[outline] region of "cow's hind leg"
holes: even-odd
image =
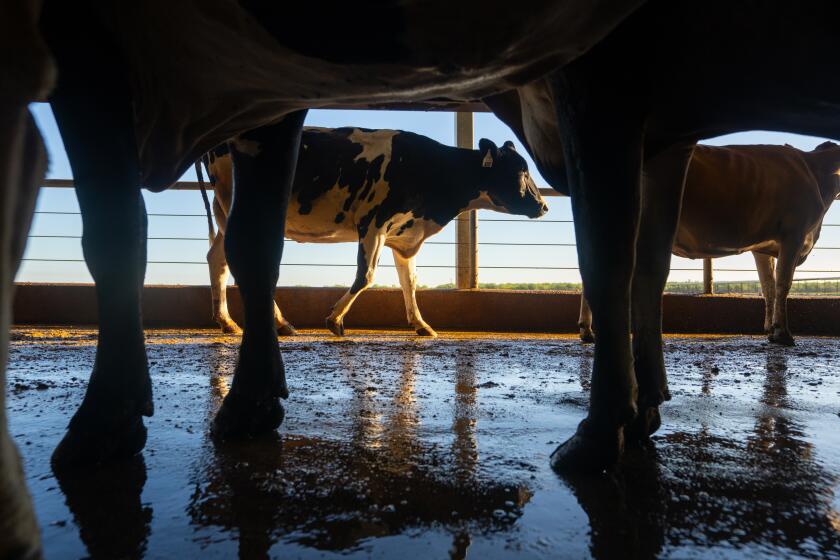
[[[775,272],[775,292],[773,316],[773,321],[768,338],[770,342],[786,346],[794,346],[794,339],[789,329],[787,311],[787,299],[791,286],[796,265],[802,245],[802,239],[786,240],[782,242]]]
[[[631,294],[632,306],[634,369],[638,386],[637,406],[638,414],[634,422],[625,428],[625,438],[629,440],[645,440],[660,427],[659,405],[670,398],[664,361],[662,334],[662,296],[669,272],[673,242],[678,223],[686,171],[693,151],[693,145],[673,147],[646,161],[643,177],[641,218],[636,246],[636,257]]]
[[[774,307],[775,305],[775,288],[774,257],[756,252],[752,252],[755,261],[765,304],[764,332],[768,335],[772,333]]]
[[[582,342],[587,343],[592,343],[596,340],[592,328],[592,313],[582,289],[580,304],[580,308],[578,325],[579,329],[579,335]]]
[[[46,155],[40,135],[24,105],[14,110],[0,110],[0,143],[4,148],[0,153],[0,558],[40,558],[40,541],[38,528],[17,450],[8,431],[5,401],[5,370],[8,358],[8,342],[14,286],[13,282],[23,251],[39,183],[46,171]]]
[[[64,11],[75,9],[60,2],[48,5],[44,19],[59,65],[59,84],[50,100],[65,143],[72,169],[83,222],[82,248],[88,268],[96,284],[99,319],[99,336],[95,362],[84,400],[69,424],[67,433],[53,454],[53,466],[57,469],[133,455],[145,446],[146,430],[142,418],[153,414],[152,394],[141,317],[141,296],[145,273],[147,217],[139,183],[140,173],[134,135],[132,104],[122,62],[115,54],[119,50],[106,42],[107,34],[92,20],[87,23],[91,28],[67,29]]]
[[[423,319],[416,301],[416,283],[415,260],[414,256],[406,258],[396,251],[392,249],[393,256],[404,298],[405,305],[408,323],[414,328],[416,333],[420,336],[436,337],[438,335]]]
[[[213,434],[218,437],[237,437],[257,435],[275,430],[283,420],[284,412],[279,400],[288,396],[284,368],[276,334],[273,309],[275,293],[284,241],[285,220],[299,148],[301,131],[306,111],[300,111],[286,116],[281,122],[243,134],[230,144],[234,165],[234,195],[226,231],[225,251],[229,265],[239,287],[244,307],[244,331],[238,360],[232,385],[213,423]]]
[[[636,234],[639,212],[639,188],[642,152],[642,123],[628,119],[619,111],[612,111],[621,100],[597,98],[586,86],[578,91],[576,77],[560,79],[559,87],[558,112],[561,131],[566,141],[564,146],[566,159],[577,163],[568,170],[580,267],[585,293],[592,310],[596,339],[589,411],[574,435],[555,450],[550,462],[557,471],[583,470],[597,472],[614,465],[623,453],[623,426],[634,419],[636,411],[636,386],[630,341],[630,286],[633,270]]]
[[[212,301],[212,313],[214,321],[219,325],[224,333],[231,334],[241,334],[242,330],[230,315],[227,302],[227,283],[229,275],[229,269],[224,250],[224,233],[221,229],[217,232],[207,256],[210,273]],[[274,314],[277,333],[282,336],[292,336],[296,334],[294,327],[284,318],[279,308],[275,302],[274,307]]]
[[[241,334],[241,329],[230,316],[227,303],[227,283],[229,275],[229,270],[224,251],[224,235],[220,230],[216,235],[208,252],[207,257],[210,273],[213,318],[225,334]]]
[[[276,330],[279,336],[294,336],[298,333],[291,323],[286,320],[276,301],[274,302],[274,314]]]
[[[362,237],[358,246],[356,279],[350,288],[339,300],[334,306],[330,314],[326,319],[326,327],[337,336],[344,336],[344,318],[357,297],[372,284],[383,242],[382,236],[377,233],[371,233]]]

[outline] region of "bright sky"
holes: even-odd
[[[497,268],[491,267],[578,267],[575,247],[556,247],[480,245],[484,243],[574,243],[572,224],[555,222],[572,219],[568,198],[553,197],[547,200],[551,211],[541,219],[522,222],[479,222],[479,282],[579,282],[577,270],[549,270]],[[209,281],[205,258],[207,248],[206,219],[200,216],[174,217],[150,216],[150,237],[185,237],[191,240],[149,240],[149,261],[190,262],[199,264],[149,264],[146,284],[208,285]],[[287,241],[279,284],[317,286],[348,285],[353,281],[356,258],[356,244],[300,244]],[[454,118],[453,113],[393,111],[338,111],[310,110],[306,125],[329,127],[350,126],[407,130],[425,135],[445,144],[454,144]],[[83,257],[79,240],[36,236],[81,235],[81,222],[78,215],[38,213],[35,218],[25,258],[79,260]],[[432,242],[454,242],[454,229],[451,225],[424,245],[418,257],[418,282],[429,287],[454,281],[454,268],[435,268],[441,266],[454,267],[455,246]],[[92,282],[84,263],[25,261],[18,276],[19,281],[46,282]],[[34,104],[32,109],[46,139],[51,160],[49,178],[72,178],[69,166],[52,113],[47,104]],[[144,193],[149,214],[201,214],[205,211],[198,191],[172,191],[158,194]],[[725,136],[706,142],[710,144],[789,144],[809,151],[824,139],[760,131]],[[510,130],[492,114],[475,114],[475,143],[484,136],[499,144],[511,139],[522,154],[527,155]],[[37,212],[79,212],[73,189],[45,189],[40,190]],[[747,273],[716,272],[715,280],[756,279],[752,257],[747,254],[716,260],[715,269],[727,268],[750,269]],[[806,270],[840,269],[836,263],[839,250],[815,250],[796,276],[803,278],[840,275],[811,273]],[[398,281],[387,249],[381,257],[375,283],[379,285],[397,285]],[[818,247],[840,247],[840,227],[824,227]],[[674,257],[671,268],[701,269],[703,263]],[[703,273],[674,271],[670,280],[700,280]],[[825,223],[840,223],[840,210],[837,205],[828,212]],[[479,220],[511,217],[483,210],[479,215]],[[540,186],[547,185],[528,157],[531,170]],[[311,266],[337,263],[348,267]],[[195,180],[191,170],[183,179]]]

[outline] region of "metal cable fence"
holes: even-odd
[[[542,219],[534,220],[482,212],[478,217],[479,287],[523,289],[580,289],[580,280],[568,199],[552,198],[549,202],[551,207],[563,207]],[[206,214],[188,209],[178,210],[178,204],[159,203],[163,197],[184,196],[196,188],[195,183],[184,182],[173,191],[147,197],[149,224],[149,284],[209,284],[205,255],[207,249]],[[47,181],[37,210],[22,273],[17,278],[22,281],[89,282],[80,246],[81,222],[78,208],[64,209],[70,204],[65,195],[52,202],[47,193],[67,190],[72,181]],[[357,268],[355,249],[342,249],[339,253],[325,250],[317,243],[297,244],[289,242],[285,250],[280,283],[284,285],[309,285],[314,277],[319,285],[350,285],[354,275],[346,269]],[[453,287],[456,269],[455,248],[460,244],[449,227],[425,243],[418,257],[419,281],[427,287]],[[817,244],[811,257],[815,265],[798,268],[792,294],[840,295],[840,269],[832,266],[834,259],[814,257],[840,250],[840,235],[824,235],[824,245]],[[724,259],[713,271],[720,276],[714,283],[715,293],[760,294],[760,285],[750,256],[748,261]],[[667,292],[691,294],[703,292],[702,262],[674,258]],[[386,278],[377,278],[377,285],[397,285],[395,266],[381,259],[379,266]],[[195,198],[181,203],[185,208],[201,206],[197,193],[191,193]],[[825,231],[839,232],[840,223],[824,223]],[[295,269],[308,270],[304,273],[287,272]]]

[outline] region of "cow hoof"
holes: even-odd
[[[336,320],[329,317],[326,320],[326,328],[336,336],[343,337],[345,333],[343,322],[343,320]]]
[[[580,328],[580,340],[584,343],[594,343],[595,339],[594,334],[592,330],[587,328]]]
[[[221,325],[222,331],[225,334],[233,334],[240,335],[242,334],[242,330],[239,326],[234,323],[226,323]]]
[[[416,335],[424,337],[438,337],[437,332],[427,325],[415,329]]]
[[[296,329],[289,323],[285,323],[277,327],[277,332],[278,336],[288,337],[297,335]]]
[[[87,430],[82,427],[70,427],[52,454],[51,463],[54,472],[58,472],[125,459],[140,453],[145,445],[147,437],[147,430],[143,422],[142,415],[127,420],[123,429],[113,429],[111,425],[105,425],[106,431],[99,429]],[[106,421],[100,420],[104,425]]]
[[[625,441],[631,441],[644,443],[648,441],[651,435],[655,433],[661,426],[661,417],[659,411],[658,406],[650,406],[644,408],[640,407],[639,412],[635,419],[626,426],[625,425],[624,434]]]
[[[780,329],[774,329],[772,333],[768,336],[768,340],[772,343],[781,345],[786,346],[794,346],[795,344],[794,339],[789,331],[784,331]]]
[[[233,393],[229,393],[225,398],[211,426],[211,435],[218,440],[251,438],[275,431],[281,424],[285,415],[284,409],[278,398],[270,397],[257,400],[246,399],[237,396]]]
[[[623,452],[624,445],[623,428],[613,429],[597,433],[588,427],[588,421],[584,419],[579,426],[575,434],[569,439],[560,445],[552,454],[550,460],[551,466],[557,473],[568,473],[581,472],[596,473],[612,469],[618,462]]]

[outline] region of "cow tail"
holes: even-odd
[[[216,236],[213,222],[211,206],[207,192],[202,167],[202,163],[203,157],[195,162],[195,169],[207,217],[209,241],[211,247]]]

